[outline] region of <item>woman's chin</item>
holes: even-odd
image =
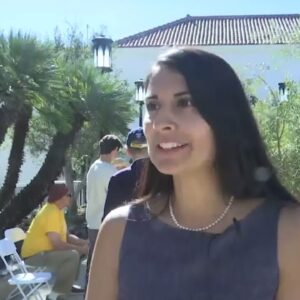
[[[177,175],[181,173],[179,166],[174,164],[172,165],[162,164],[158,164],[160,165],[156,165],[156,167],[160,173],[164,174],[165,175]]]

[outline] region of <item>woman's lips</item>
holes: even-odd
[[[188,144],[184,143],[181,143],[169,142],[167,143],[162,143],[158,144],[156,148],[157,148],[158,152],[162,154],[168,154],[168,155],[182,152],[184,150],[188,147]]]

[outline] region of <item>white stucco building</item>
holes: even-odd
[[[291,14],[287,15],[254,15],[232,16],[187,16],[183,18],[146,31],[135,34],[117,41],[118,46],[114,53],[113,60],[113,67],[120,75],[122,79],[127,80],[130,85],[137,80],[146,76],[152,64],[159,54],[172,47],[190,46],[200,48],[206,51],[212,52],[222,57],[232,65],[242,79],[252,78],[259,74],[263,76],[267,83],[277,91],[278,83],[290,79],[300,82],[300,58],[290,54],[295,47],[296,37],[298,31],[298,43],[300,32],[300,14]],[[264,91],[260,90],[256,96],[262,96]],[[132,126],[138,126],[136,121]]]
[[[198,47],[202,49],[219,55],[229,62],[235,69],[242,79],[252,78],[258,74],[262,74],[264,78],[272,88],[277,89],[279,83],[289,78],[300,82],[300,58],[292,55],[291,51],[295,45],[296,32],[300,33],[300,14],[292,14],[288,15],[262,15],[240,16],[187,16],[183,18],[146,31],[135,34],[117,41],[117,47],[113,54],[113,71],[133,86],[135,81],[141,78],[145,78],[152,64],[160,53],[171,47],[184,46]],[[36,173],[42,161],[27,154],[26,159],[23,166],[19,184],[23,185],[28,183]],[[9,148],[0,146],[0,186],[4,179]],[[135,128],[138,124],[138,120],[130,126]],[[258,93],[264,93],[263,89]]]

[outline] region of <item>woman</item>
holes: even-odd
[[[93,261],[87,300],[179,299],[282,300],[300,300],[300,237],[300,210],[295,200],[280,183],[268,158],[241,83],[231,67],[220,57],[200,50],[178,49],[160,57],[154,66],[146,82],[146,112],[144,127],[150,158],[142,188],[141,201],[118,209],[108,215],[101,227]]]

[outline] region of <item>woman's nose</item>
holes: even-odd
[[[153,121],[153,128],[157,130],[164,131],[170,131],[175,129],[176,127],[176,120],[174,115],[170,112],[166,110],[160,110]]]

